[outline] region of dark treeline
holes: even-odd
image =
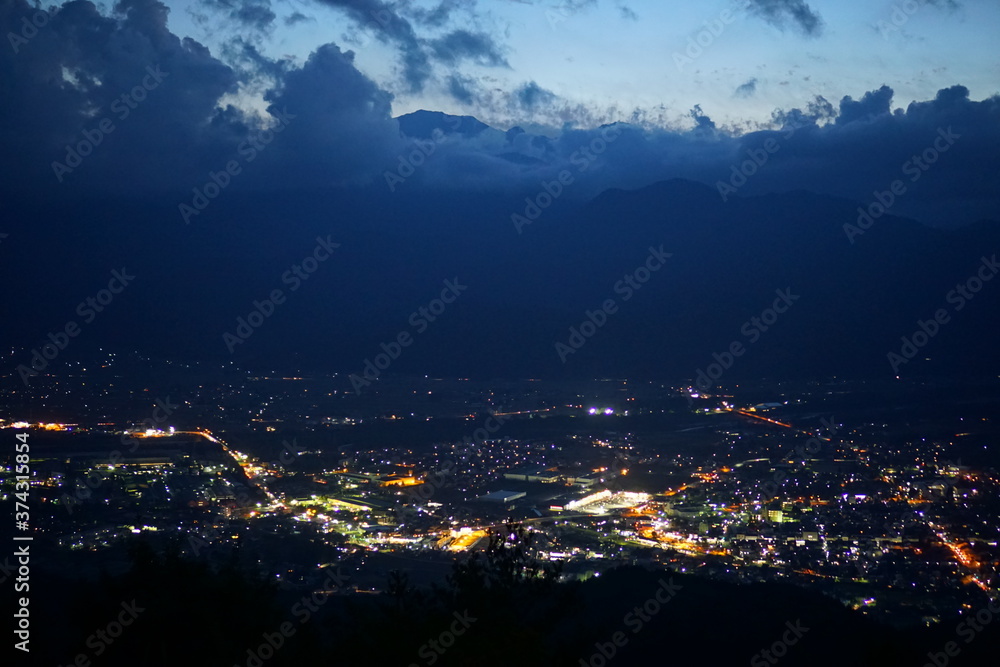
[[[744,585],[708,580],[680,572],[631,566],[618,568],[583,582],[559,582],[560,569],[534,559],[531,535],[519,525],[494,532],[488,547],[457,563],[445,583],[429,588],[412,587],[405,572],[392,571],[381,594],[350,593],[350,577],[329,567],[322,588],[333,591],[329,596],[261,579],[238,552],[221,560],[187,558],[176,548],[155,550],[140,538],[130,546],[131,567],[124,573],[82,580],[71,572],[37,572],[32,589],[32,664],[96,666],[285,667],[376,665],[536,666],[667,665],[857,665],[916,667],[933,663],[928,651],[943,665],[991,665],[1000,644],[1000,623],[992,623],[976,634],[956,632],[957,620],[927,628],[897,629],[881,625],[831,599],[785,584]],[[945,653],[949,640],[959,649],[956,658]]]

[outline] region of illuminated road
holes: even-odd
[[[219,445],[244,471],[249,481],[254,482],[257,488],[265,494],[272,504],[265,509],[273,509],[279,506],[283,506],[281,500],[264,485],[259,479],[262,474],[263,469],[253,464],[250,458],[240,452],[231,448],[224,442],[216,438],[207,430],[200,431],[178,432],[184,434],[201,436],[213,443]]]
[[[606,512],[600,514],[588,513],[557,515],[542,517],[531,518],[522,520],[521,523],[543,523],[547,521],[554,521],[581,518],[589,518],[605,516],[609,516],[611,512]]]
[[[788,428],[793,428],[792,425],[781,422],[740,409],[730,409],[730,412],[735,412],[741,415],[776,425]]]
[[[984,582],[979,579],[977,575],[980,568],[981,564],[963,550],[962,545],[949,538],[943,529],[928,521],[927,524],[935,533],[942,542],[952,553],[957,562],[964,568],[970,572],[970,579],[985,592],[989,593],[990,589]]]

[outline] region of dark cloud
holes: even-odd
[[[822,32],[823,22],[819,14],[809,6],[805,0],[746,0],[748,12],[761,18],[771,25],[783,30],[790,24],[808,36],[817,36]]]
[[[271,60],[246,39],[226,42],[228,66],[194,40],[181,40],[166,29],[166,7],[152,0],[127,0],[105,17],[89,2],[71,2],[18,51],[0,48],[0,98],[17,102],[0,105],[0,140],[14,159],[0,167],[7,191],[30,197],[122,193],[139,200],[166,200],[170,209],[235,156],[238,145],[287,110],[295,118],[225,192],[235,200],[258,192],[296,192],[307,198],[330,189],[369,183],[375,188],[411,146],[400,135],[398,122],[391,117],[392,95],[356,70],[353,53],[331,44],[320,47],[301,66]],[[942,223],[1000,216],[1000,97],[973,102],[964,86],[942,89],[935,98],[892,111],[893,90],[887,86],[832,104],[820,94],[797,108],[775,109],[772,128],[739,135],[718,127],[700,106],[660,127],[616,124],[613,141],[595,118],[613,115],[573,106],[532,80],[513,90],[498,91],[452,70],[443,80],[444,88],[456,100],[495,109],[515,121],[494,129],[450,135],[407,181],[406,188],[515,191],[534,188],[568,168],[575,178],[566,200],[589,198],[607,187],[638,187],[677,176],[713,185],[730,177],[732,167],[772,138],[779,147],[740,190],[739,196],[802,189],[864,201],[902,177],[901,165],[932,146],[942,131],[961,137],[895,205],[899,213]],[[62,183],[57,182],[51,166],[107,116],[116,127]],[[168,74],[123,120],[112,105],[147,78],[149,66]],[[13,30],[36,9],[24,0],[15,0],[0,18],[0,33]],[[260,88],[261,99],[238,108],[225,103],[241,97],[250,83]],[[580,162],[578,151],[600,143],[604,149],[591,161]],[[508,134],[502,130],[515,124],[525,131]]]
[[[272,174],[271,188],[284,189],[293,184],[297,187],[321,187],[335,184],[367,182],[393,156],[401,149],[397,124],[391,117],[392,96],[359,72],[353,65],[353,53],[343,53],[336,45],[328,44],[316,50],[302,67],[288,72],[278,87],[267,94],[268,111],[275,115],[285,109],[296,117],[265,156],[279,173]]]
[[[51,163],[66,160],[67,146],[81,140],[83,131],[93,132],[105,118],[114,125],[113,133],[103,134],[99,147],[61,185],[67,188],[94,186],[101,190],[134,188],[141,192],[167,186],[200,159],[234,140],[243,128],[241,116],[218,109],[220,97],[237,92],[237,77],[231,68],[218,61],[199,43],[173,35],[166,27],[167,7],[154,0],[125,0],[116,5],[112,16],[103,16],[91,2],[70,2],[54,15],[47,26],[16,51],[0,48],[0,98],[19,102],[0,105],[0,144],[24,158],[16,165],[6,160],[2,168],[12,182],[59,185]],[[31,16],[36,9],[23,0],[15,0],[3,16],[3,34],[16,29],[23,16]],[[138,90],[144,101],[136,104],[131,93],[145,81],[153,88]],[[150,76],[149,68],[165,73],[157,85]]]
[[[738,192],[742,197],[801,189],[866,202],[900,178],[909,189],[894,205],[895,213],[938,224],[959,224],[985,218],[1000,219],[1000,167],[995,156],[1000,154],[1000,96],[972,102],[965,87],[957,86],[940,91],[933,101],[911,103],[905,110],[889,111],[893,91],[886,87],[861,95],[859,101],[847,96],[837,107],[819,94],[800,108],[777,109],[773,115],[775,129],[759,130],[736,137],[720,129],[698,105],[689,112],[695,126],[688,130],[648,129],[617,123],[620,134],[586,171],[574,167],[574,152],[601,138],[601,130],[551,130],[554,149],[538,155],[527,150],[539,130],[518,133],[516,148],[537,161],[517,165],[487,158],[501,156],[506,146],[489,142],[489,132],[472,142],[450,146],[424,175],[428,186],[459,189],[490,183],[529,188],[543,179],[550,179],[562,169],[570,169],[576,180],[570,198],[587,198],[607,187],[635,188],[671,178],[687,178],[714,186],[729,179],[735,166],[748,159],[748,150],[759,151],[766,140],[773,140],[778,148]],[[950,130],[961,137],[911,186],[912,173],[903,173],[901,165],[932,148],[937,138]],[[560,106],[561,101],[553,96],[529,109],[531,116]],[[529,83],[520,92],[533,89]]]
[[[840,111],[836,120],[837,124],[846,124],[861,120],[865,120],[885,114],[889,114],[893,94],[893,90],[884,84],[879,90],[866,92],[860,101],[855,101],[849,96],[845,96],[840,103]]]
[[[363,29],[375,35],[377,39],[394,44],[400,50],[403,63],[403,77],[410,92],[420,92],[432,74],[432,67],[427,54],[411,23],[397,12],[395,6],[379,0],[317,0],[322,3],[342,10]]]
[[[752,78],[739,86],[738,86],[734,92],[734,96],[744,98],[753,96],[756,92],[757,84],[757,78]]]
[[[904,110],[888,111],[893,91],[886,87],[864,94],[859,102],[845,97],[835,122],[823,125],[805,124],[791,134],[777,135],[781,148],[748,189],[755,192],[796,188],[837,195],[867,202],[876,190],[883,191],[895,180],[902,180],[908,191],[893,206],[896,213],[942,224],[957,224],[983,218],[1000,219],[1000,168],[994,155],[1000,154],[1000,97],[995,96],[978,102],[970,100],[965,86],[955,86],[939,91],[934,100],[912,103]],[[902,166],[930,151],[937,151],[934,143],[949,132],[960,137],[913,181],[913,172],[904,172]],[[815,110],[786,113],[785,118],[815,116]],[[758,133],[744,138],[743,144],[759,143],[766,134]],[[830,109],[823,99],[825,112]]]
[[[280,78],[290,65],[287,61],[273,61],[262,54],[257,46],[243,37],[236,37],[225,42],[222,48],[222,55],[230,66],[234,68],[242,82],[266,82],[271,85]]]
[[[532,81],[524,84],[515,90],[514,94],[520,105],[526,109],[531,110],[551,103],[556,100],[557,96],[553,93],[541,87],[536,82]]]
[[[316,0],[345,12],[361,31],[397,48],[402,61],[402,76],[407,92],[413,93],[422,91],[433,74],[434,60],[450,65],[463,61],[470,61],[489,66],[508,66],[500,48],[488,34],[464,29],[454,30],[443,36],[431,39],[419,36],[413,24],[439,29],[449,22],[456,11],[474,7],[474,0],[445,0],[432,9],[425,9],[409,3],[391,3],[380,0]]]
[[[499,66],[508,67],[508,63],[500,52],[499,48],[490,36],[483,33],[475,33],[465,30],[456,30],[444,36],[430,42],[432,51],[439,60],[450,65],[466,60],[482,65],[495,67]]]
[[[260,31],[265,31],[271,28],[276,18],[276,14],[272,11],[270,0],[202,0],[203,5],[226,13],[229,19],[237,22],[244,27]]]
[[[935,6],[945,8],[952,11],[960,9],[963,5],[956,0],[924,0],[925,3]]]
[[[813,100],[807,103],[805,109],[794,108],[789,110],[776,110],[772,115],[772,119],[775,125],[784,128],[795,128],[807,125],[815,125],[821,122],[832,120],[836,118],[837,112],[833,105],[821,95],[816,95]]]
[[[620,14],[622,18],[627,20],[638,21],[639,17],[637,13],[628,6],[624,4],[618,4],[617,6]]]
[[[231,186],[231,191],[265,186],[279,188],[359,182],[369,179],[399,150],[398,128],[391,117],[391,95],[362,75],[353,65],[353,55],[331,44],[318,48],[303,66],[293,69],[289,62],[270,60],[246,39],[229,40],[222,49],[234,65],[225,65],[195,40],[178,38],[166,29],[166,7],[152,0],[128,0],[117,5],[112,16],[102,16],[91,2],[70,2],[18,52],[0,48],[0,97],[19,100],[19,105],[0,105],[0,143],[25,157],[20,163],[4,162],[0,179],[32,189],[58,188],[59,194],[126,192],[141,198],[160,191],[182,196],[236,156],[241,143],[286,110],[296,118]],[[58,181],[52,163],[65,162],[68,151],[87,137],[100,138],[77,167]],[[257,90],[270,106],[265,114],[225,105],[222,100]],[[4,34],[36,10],[25,1],[17,0],[13,11],[2,16]],[[149,71],[163,71],[162,80],[154,84]],[[112,132],[97,132],[103,121],[111,122]],[[137,86],[143,100],[137,102],[131,97]]]
[[[456,74],[452,74],[447,79],[447,86],[449,94],[455,99],[465,104],[470,104],[475,100],[476,96],[477,85],[474,79]]]
[[[706,132],[713,133],[716,129],[716,125],[708,116],[704,114],[700,105],[695,105],[690,112],[690,116],[696,123],[695,132]]]
[[[406,15],[412,18],[415,22],[432,27],[442,27],[450,21],[453,15],[457,10],[473,8],[476,4],[475,0],[443,0],[436,6],[428,9],[413,5],[405,7]]]
[[[297,11],[296,11],[284,19],[285,26],[291,26],[305,22],[315,22],[315,19]]]

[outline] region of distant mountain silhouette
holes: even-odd
[[[466,137],[472,137],[484,131],[493,129],[472,116],[457,116],[435,111],[420,110],[397,117],[401,134],[407,137],[422,139],[430,139],[436,129],[445,134],[459,134]]]
[[[86,293],[79,285],[97,285],[126,258],[139,278],[74,342],[73,355],[90,346],[139,348],[161,356],[195,357],[274,367],[285,365],[357,373],[403,330],[415,340],[385,372],[472,376],[563,377],[629,376],[671,380],[694,377],[738,341],[746,349],[723,374],[722,383],[760,377],[853,375],[881,377],[971,373],[996,374],[1000,369],[1000,350],[995,343],[1000,281],[987,282],[960,310],[947,297],[956,284],[976,276],[985,258],[1000,252],[1000,224],[988,221],[950,232],[886,214],[850,241],[844,224],[855,224],[861,203],[803,192],[723,199],[713,187],[675,179],[633,191],[610,189],[586,203],[559,197],[519,231],[515,216],[523,216],[542,190],[504,193],[402,190],[387,198],[383,182],[355,191],[333,191],[320,199],[268,193],[213,203],[213,220],[179,234],[175,207],[153,209],[143,203],[97,201],[44,204],[21,215],[47,216],[53,223],[25,232],[27,243],[47,250],[42,255],[10,257],[8,271],[31,266],[39,281],[7,297],[12,312],[48,310],[34,319],[60,328]],[[230,356],[221,337],[274,288],[286,289],[287,301]],[[310,253],[319,235],[342,244],[295,293],[281,279],[282,273]],[[950,317],[908,362],[894,369],[886,358],[941,308]],[[419,334],[409,318],[455,278],[468,289]],[[609,298],[617,308],[579,350],[560,358],[557,347]],[[614,285],[645,263],[651,247],[672,255],[628,300]],[[81,252],[91,257],[76,286],[45,277],[47,267],[74,262]],[[798,298],[763,331],[751,323],[775,302],[779,289]],[[46,332],[13,322],[11,341],[32,347],[45,343]],[[411,114],[400,121],[409,133],[427,132],[443,115]],[[46,243],[53,233],[74,239],[55,248]],[[101,225],[78,224],[81,210]]]

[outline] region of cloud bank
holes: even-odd
[[[0,97],[17,102],[0,106],[0,140],[9,150],[1,173],[9,192],[25,196],[122,196],[160,201],[181,201],[231,160],[240,160],[240,147],[287,113],[294,119],[233,180],[228,192],[315,191],[336,188],[385,188],[386,177],[415,146],[392,116],[392,95],[355,68],[353,53],[331,42],[315,50],[301,66],[270,60],[247,42],[237,44],[239,72],[192,39],[181,39],[166,28],[167,8],[154,0],[121,0],[107,16],[85,0],[66,3],[28,37],[20,33],[39,11],[24,0],[13,0],[0,9],[0,29],[10,43],[0,50]],[[779,147],[740,190],[740,196],[801,189],[866,201],[900,175],[903,163],[931,147],[940,129],[949,129],[961,138],[911,189],[898,211],[933,223],[956,224],[1000,216],[1000,98],[975,101],[961,84],[940,90],[935,98],[894,109],[891,85],[832,102],[819,97],[794,108],[775,109],[770,127],[738,136],[720,129],[697,105],[685,121],[673,129],[649,127],[624,116],[616,125],[615,139],[582,168],[581,151],[592,150],[604,130],[581,110],[530,80],[504,94],[486,91],[477,80],[447,70],[432,80],[458,99],[492,99],[511,116],[523,118],[518,131],[459,132],[445,126],[433,153],[395,191],[490,189],[500,192],[530,191],[567,168],[577,175],[569,198],[588,198],[609,187],[637,187],[676,176],[714,185],[729,180],[733,169],[770,139]],[[378,0],[325,1],[362,19],[379,21],[382,37],[400,45],[407,81],[414,87],[430,83],[437,63],[472,61],[503,68],[503,51],[484,34],[446,30],[436,42],[418,38],[410,21],[441,25],[460,3],[444,3],[434,12],[405,17]],[[757,2],[754,9],[770,21],[794,21],[804,30],[818,30],[819,19],[804,2]],[[248,78],[268,82],[259,114],[227,103]],[[256,2],[246,20],[266,26],[268,3]],[[755,78],[737,88],[736,97],[762,96]],[[537,119],[564,119],[561,125],[538,126]],[[150,68],[164,75],[151,89]],[[231,12],[238,6],[212,0]]]

